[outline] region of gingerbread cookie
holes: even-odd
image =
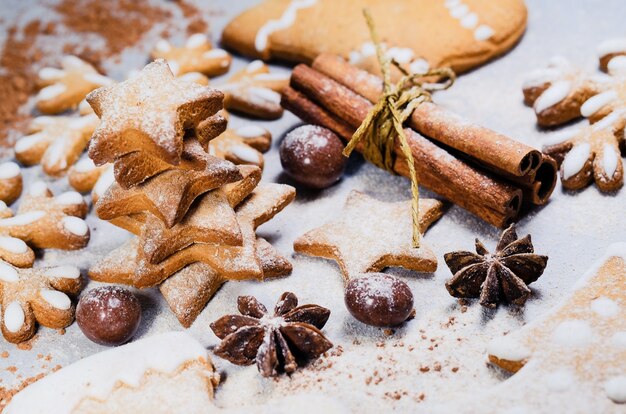
[[[502,54],[512,47],[525,31],[527,12],[522,0],[510,0],[494,3],[487,3],[476,0],[442,0],[423,2],[368,0],[337,3],[331,0],[267,0],[235,17],[224,29],[222,41],[226,46],[242,54],[267,60],[274,59],[308,63],[321,53],[330,53],[353,59],[366,66],[371,61],[375,60],[373,47],[367,47],[370,41],[370,35],[361,12],[366,7],[376,19],[376,29],[387,44],[390,54],[402,63],[412,64],[420,68],[449,66],[458,72],[466,71]]]
[[[143,183],[129,189],[124,189],[117,183],[112,184],[104,195],[99,197],[96,206],[97,215],[102,219],[107,220],[136,213],[149,212],[161,219],[169,229],[182,219],[195,199],[201,194],[227,183],[236,181],[242,178],[236,166],[229,162],[213,157],[203,171],[187,170],[174,170],[166,171],[155,177]]]
[[[230,66],[232,59],[230,55],[225,51],[221,49],[214,49],[212,44],[206,35],[201,33],[197,33],[190,36],[183,47],[174,47],[169,41],[162,39],[157,42],[151,53],[152,59],[165,59],[174,75],[178,76],[190,73],[200,73],[210,77],[218,76],[227,72]],[[186,81],[196,81],[186,77]]]
[[[14,267],[4,261],[0,261],[0,298],[2,306],[2,323],[1,330],[4,337],[8,342],[17,343],[26,341],[34,335],[37,323],[47,327],[58,329],[63,328],[71,324],[74,318],[74,307],[68,295],[77,295],[82,286],[80,272],[76,267],[67,266],[31,269],[22,269]]]
[[[0,219],[0,235],[18,238],[35,248],[52,248],[68,250],[80,249],[86,246],[90,237],[89,227],[83,219],[87,212],[87,206],[83,198],[79,193],[71,191],[63,193],[55,197],[43,182],[39,181],[32,184],[28,192],[22,199],[16,215]]]
[[[626,401],[626,319],[624,315],[626,275],[626,244],[619,243],[610,247],[606,255],[576,283],[573,290],[562,303],[543,317],[529,323],[519,330],[494,340],[488,347],[489,361],[508,371],[517,372],[513,377],[497,387],[497,397],[506,400],[507,406],[514,406],[525,412],[552,411],[579,411],[575,401],[593,401],[594,412],[621,412]],[[530,394],[536,398],[527,398]]]
[[[0,201],[10,205],[20,196],[23,186],[23,181],[20,167],[15,163],[10,161],[0,164]]]
[[[263,153],[268,151],[271,146],[272,138],[270,132],[263,128],[255,125],[249,125],[233,129],[229,129],[211,141],[208,145],[209,153],[215,156],[232,162],[236,164],[245,164],[258,166],[260,168],[264,168],[264,160]]]
[[[276,119],[282,116],[283,110],[280,104],[280,93],[289,84],[289,74],[270,73],[269,67],[261,61],[257,60],[249,63],[246,67],[235,74],[224,84],[215,86],[224,93],[224,107],[228,110],[237,111],[255,117],[263,119]]]
[[[70,186],[79,192],[84,193],[91,191],[105,171],[110,167],[113,166],[109,164],[105,164],[101,166],[96,166],[91,159],[86,156],[84,156],[71,167],[70,168],[67,175]]]
[[[78,117],[62,116],[53,117],[49,116],[36,117],[29,125],[29,134],[18,139],[14,147],[16,159],[24,165],[29,166],[40,163],[44,172],[49,175],[57,177],[65,173],[80,157],[99,123],[97,116],[91,114]]]
[[[217,410],[213,403],[213,389],[219,381],[206,350],[199,342],[184,332],[168,332],[143,339],[84,358],[32,384],[14,396],[4,410],[5,414],[27,413],[38,414],[50,412],[50,407],[54,407],[54,412],[60,414],[88,414],[122,412],[145,413],[190,413],[207,414]]]
[[[121,83],[93,91],[86,98],[101,121],[90,142],[89,155],[96,165],[113,162],[120,157],[132,152],[139,151],[159,157],[172,164],[178,164],[182,153],[185,130],[194,128],[202,121],[213,115],[222,108],[223,93],[194,83],[177,80],[173,75],[164,60],[159,59],[149,64],[136,76]]]
[[[61,63],[61,69],[49,67],[42,68],[38,73],[38,84],[42,88],[36,96],[36,106],[39,111],[46,114],[54,114],[75,108],[86,96],[90,92],[100,87],[110,85],[114,83],[111,79],[98,73],[94,67],[77,57],[69,55],[62,58]]]

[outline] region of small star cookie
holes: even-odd
[[[76,56],[69,55],[63,57],[61,61],[61,69],[49,67],[42,68],[38,73],[38,84],[42,88],[36,96],[36,106],[39,111],[45,114],[56,114],[76,107],[86,96],[90,92],[101,87],[110,85],[115,82],[109,78],[98,73],[94,67]]]
[[[221,109],[223,96],[221,92],[190,82],[175,79],[165,60],[159,59],[147,65],[137,76],[120,83],[95,90],[87,96],[87,100],[102,121],[90,140],[89,155],[96,165],[112,162],[124,155],[136,151],[152,154],[172,164],[177,164],[180,160],[183,148],[183,139],[186,130],[195,128],[198,124]]]
[[[214,49],[206,34],[197,33],[190,36],[183,47],[174,47],[171,43],[164,39],[158,41],[151,53],[152,59],[166,59],[175,77],[189,73],[200,73],[210,77],[218,76],[227,72],[230,66],[232,59],[230,55],[224,50],[220,49]]]
[[[21,269],[12,266],[4,261],[0,261],[0,297],[2,308],[2,322],[1,331],[6,340],[13,343],[25,342],[35,334],[36,322],[44,326],[57,329],[63,328],[71,324],[74,318],[74,306],[68,295],[77,295],[82,288],[82,282],[79,269],[72,266]]]

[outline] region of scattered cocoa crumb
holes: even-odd
[[[460,367],[455,367],[457,366],[453,367],[452,366],[451,371],[454,373],[458,372],[459,368]]]
[[[65,335],[66,331],[66,329],[64,328],[60,328],[62,329],[57,329],[57,333],[60,335]]]
[[[9,357],[10,355],[8,351],[3,351],[0,355],[1,358],[5,359]]]
[[[420,393],[418,397],[420,401],[423,401],[425,399],[426,395],[424,393]]]
[[[425,373],[430,371],[430,367],[426,366],[422,366],[419,368],[420,372]]]
[[[13,365],[8,367],[7,366],[6,371],[7,371],[14,374],[15,373],[17,372],[17,367]]]
[[[462,305],[460,309],[461,313],[465,313],[468,309],[469,308],[465,305]]]
[[[433,370],[437,372],[440,372],[442,368],[441,364],[439,362],[435,362],[433,365]]]
[[[395,332],[394,330],[390,329],[384,329],[383,332],[385,335],[390,336],[394,334]]]
[[[368,376],[365,380],[366,385],[370,385],[373,379],[371,376]]]

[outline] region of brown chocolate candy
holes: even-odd
[[[80,328],[87,338],[99,344],[109,346],[121,345],[131,339],[138,329],[141,319],[141,307],[139,301],[129,290],[116,286],[106,286],[93,289],[80,298],[76,311],[76,319]]]
[[[366,324],[379,327],[387,327],[399,325],[409,317],[413,309],[413,295],[407,284],[395,277],[380,273],[365,274],[350,281],[346,287],[345,294],[345,303],[351,314],[358,320]]]
[[[306,125],[297,128],[288,133],[283,140],[280,147],[280,158],[284,171],[297,182],[308,187],[319,189],[328,187],[340,179],[343,173],[347,159],[342,153],[344,146],[339,137],[331,131],[320,126]]]

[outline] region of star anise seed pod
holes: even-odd
[[[278,375],[280,369],[289,374],[297,370],[299,360],[315,359],[333,346],[320,330],[326,323],[330,315],[330,311],[323,307],[311,304],[298,307],[297,297],[292,292],[284,292],[276,305],[273,315],[270,315],[264,305],[251,296],[238,296],[238,308],[241,315],[225,315],[210,325],[211,329],[222,341],[214,351],[216,355],[238,365],[250,365],[256,362],[259,371],[265,377]]]
[[[454,277],[446,282],[446,288],[452,296],[462,298],[480,298],[479,303],[484,307],[495,308],[500,301],[522,306],[530,295],[530,290],[527,285],[537,280],[543,272],[549,257],[535,254],[530,234],[518,240],[514,224],[503,232],[496,248],[496,252],[491,254],[480,241],[476,239],[476,254],[468,251],[462,251],[447,253],[444,258]]]

